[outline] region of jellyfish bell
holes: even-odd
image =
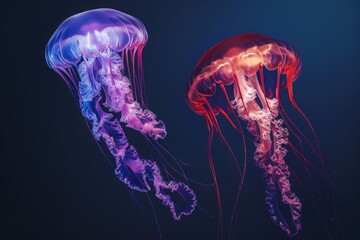
[[[301,61],[297,52],[288,43],[257,34],[241,34],[222,41],[211,48],[201,57],[191,75],[186,90],[186,99],[189,106],[193,111],[205,118],[209,132],[209,164],[215,183],[219,205],[219,218],[222,218],[220,192],[211,153],[213,135],[216,131],[233,156],[235,162],[234,166],[239,171],[239,188],[234,205],[230,227],[234,234],[234,217],[236,213],[237,201],[243,184],[246,165],[246,148],[245,139],[240,120],[245,121],[249,132],[254,136],[255,150],[254,159],[257,166],[261,169],[264,180],[266,184],[265,197],[266,204],[271,220],[289,236],[297,235],[301,228],[300,218],[301,206],[299,198],[292,192],[289,179],[290,173],[285,158],[287,151],[285,147],[289,142],[288,137],[289,131],[303,137],[315,152],[320,156],[320,149],[308,140],[285,113],[281,113],[280,89],[287,89],[290,101],[296,110],[298,110],[308,123],[317,142],[316,136],[309,121],[295,102],[293,94],[293,82],[298,78],[301,67]],[[236,158],[227,140],[222,133],[218,119],[220,115],[225,117],[234,129],[241,133],[244,144],[244,167],[239,166]],[[291,219],[290,223],[284,218],[277,201],[279,195],[284,205],[290,210]],[[269,76],[275,72],[275,80]],[[289,144],[293,150],[293,145]]]
[[[45,56],[48,66],[60,74],[69,87],[95,139],[104,152],[109,155],[117,177],[130,188],[142,192],[151,191],[150,183],[154,186],[155,195],[164,205],[169,207],[174,219],[178,220],[181,216],[190,214],[194,211],[196,204],[196,196],[189,186],[181,182],[164,179],[157,164],[147,159],[141,158],[134,146],[130,145],[124,132],[122,124],[140,132],[154,140],[163,139],[166,135],[165,125],[161,120],[157,120],[156,115],[147,108],[145,100],[143,84],[142,51],[148,37],[145,27],[138,19],[116,10],[110,9],[95,9],[77,14],[65,20],[57,29],[50,39],[46,47]],[[175,200],[173,194],[180,196]]]
[[[47,46],[47,51],[49,54],[46,58],[50,67],[62,67],[66,68],[69,64],[75,64],[79,62],[83,56],[88,57],[98,57],[101,52],[106,51],[110,49],[116,52],[120,52],[125,49],[134,49],[144,46],[148,38],[146,30],[143,24],[137,19],[131,16],[112,9],[97,9],[80,13],[66,19],[58,28],[50,40]]]

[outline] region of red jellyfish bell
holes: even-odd
[[[266,205],[272,221],[290,236],[297,234],[301,228],[300,218],[301,206],[300,200],[291,190],[289,179],[290,173],[285,158],[287,152],[285,145],[289,145],[297,154],[302,155],[302,153],[288,141],[289,129],[297,138],[302,137],[308,142],[318,155],[321,155],[317,145],[316,149],[283,110],[280,99],[280,89],[287,89],[290,101],[294,107],[306,120],[315,136],[310,123],[295,102],[293,95],[293,83],[298,77],[301,67],[301,61],[296,51],[286,43],[259,34],[241,34],[225,40],[214,46],[205,53],[197,64],[188,83],[186,94],[188,105],[198,114],[204,116],[209,130],[209,162],[216,188],[219,207],[219,217],[221,225],[222,214],[220,196],[215,170],[211,155],[211,145],[214,131],[218,133],[222,140],[234,156],[234,154],[222,133],[217,119],[218,115],[223,115],[242,136],[246,155],[245,137],[241,129],[240,119],[246,122],[248,130],[255,138],[256,149],[254,155],[255,164],[262,170],[264,180],[266,184]],[[233,210],[230,231],[235,225],[234,221],[238,199],[244,179],[246,163],[246,156],[242,170],[234,157],[236,166],[240,174],[240,185]],[[291,225],[287,222],[281,213],[277,200],[278,194],[281,198],[282,203],[288,206],[291,214]]]

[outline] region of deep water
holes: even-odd
[[[167,208],[162,206],[152,194],[131,193],[116,177],[113,170],[94,141],[66,85],[61,78],[46,65],[44,54],[45,45],[59,24],[67,17],[86,10],[102,7],[117,9],[140,19],[147,28],[149,39],[143,53],[146,93],[150,109],[166,124],[168,135],[165,142],[179,159],[188,163],[183,168],[188,177],[204,183],[211,183],[212,179],[207,160],[207,131],[204,119],[192,112],[186,103],[184,95],[186,83],[197,61],[207,49],[224,39],[238,34],[252,32],[262,34],[288,42],[298,50],[303,64],[299,79],[294,83],[295,99],[311,121],[316,131],[336,195],[337,221],[333,220],[332,195],[322,178],[311,172],[316,184],[309,185],[309,192],[304,191],[293,175],[291,182],[303,204],[303,230],[292,239],[359,239],[360,187],[359,121],[360,85],[359,57],[360,53],[359,34],[359,0],[331,1],[276,1],[244,0],[230,1],[124,1],[120,0],[104,1],[14,1],[2,3],[1,29],[2,33],[1,110],[1,216],[0,239],[160,239],[160,233],[164,239],[217,239],[216,197],[214,187],[206,187],[189,182],[197,193],[200,206],[191,216],[178,221],[173,220]],[[254,147],[249,142],[247,173],[239,204],[236,239],[289,239],[269,219],[264,204],[264,185],[251,157]],[[228,161],[230,156],[216,139],[214,143],[214,161],[218,171],[224,202],[225,230],[228,224],[235,184]],[[129,137],[142,155],[160,163],[161,159],[150,151],[141,135],[128,131]],[[224,130],[242,162],[242,143],[239,135],[233,133],[230,125],[221,118]],[[289,102],[284,100],[285,108],[307,135],[312,136],[303,119],[292,110]],[[288,162],[305,183],[308,179],[307,173],[289,153]],[[308,151],[309,160],[315,155]],[[324,194],[320,197],[315,195],[319,191]],[[314,203],[310,200],[314,193]]]

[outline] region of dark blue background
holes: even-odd
[[[149,39],[143,57],[147,95],[150,108],[166,123],[168,132],[167,142],[179,158],[190,164],[184,168],[190,177],[203,182],[211,182],[211,175],[207,163],[207,132],[204,120],[189,109],[184,100],[184,91],[187,80],[196,62],[206,50],[219,41],[237,34],[249,32],[259,33],[288,42],[298,50],[303,62],[303,68],[295,87],[295,98],[311,120],[319,138],[329,171],[337,186],[337,197],[340,239],[359,239],[360,162],[359,145],[359,90],[360,86],[359,63],[359,0],[332,1],[254,1],[140,1],[12,1],[2,6],[1,30],[2,34],[1,111],[1,213],[2,223],[0,228],[2,239],[125,239],[159,239],[153,211],[145,194],[135,194],[141,205],[134,205],[131,196],[124,185],[118,181],[92,137],[66,86],[57,74],[47,67],[44,57],[45,45],[59,24],[66,18],[78,12],[101,7],[114,8],[139,18],[148,29]],[[237,235],[239,239],[286,239],[283,233],[270,222],[265,209],[264,198],[264,185],[250,155],[246,181],[240,203]],[[216,217],[210,217],[198,209],[191,217],[184,218],[179,222],[173,221],[168,211],[149,193],[164,239],[216,239],[217,227]],[[317,212],[299,187],[298,194],[302,198],[304,206],[302,232],[293,239],[330,239],[323,224],[319,223]],[[216,162],[222,182],[222,189],[225,194],[232,187],[226,152],[217,141]],[[198,195],[199,203],[208,214],[216,216],[215,189],[192,184]],[[137,146],[144,157],[148,153],[145,142],[140,140]],[[327,217],[324,223],[334,229],[334,224]],[[230,136],[230,141],[235,143],[240,140]],[[231,130],[223,120],[223,127]],[[296,180],[292,180],[296,189]],[[321,199],[316,203],[321,206]]]

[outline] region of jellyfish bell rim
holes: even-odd
[[[204,81],[208,79],[215,83],[220,83],[225,86],[234,83],[234,79],[241,77],[233,73],[239,73],[246,77],[250,77],[258,74],[260,70],[263,71],[263,67],[270,71],[278,70],[279,76],[286,76],[285,81],[280,80],[279,89],[288,89],[290,95],[292,92],[292,84],[299,76],[301,68],[301,61],[298,52],[290,45],[283,41],[274,39],[260,34],[248,33],[235,35],[214,45],[204,53],[196,64],[194,69],[188,81],[185,93],[186,100],[190,108],[199,115],[204,115],[205,113],[203,108],[207,101],[206,98],[215,95],[211,90],[217,90],[214,88],[208,89]],[[252,48],[265,53],[263,59],[269,58],[268,53],[268,49],[273,50],[274,62],[268,61],[272,64],[266,64],[266,60],[257,66],[252,66],[247,73],[239,68],[234,61],[229,61],[232,50],[242,52]],[[230,73],[217,72],[218,66],[226,62],[231,66]],[[203,89],[210,90],[207,94],[204,94]]]
[[[272,48],[271,60],[269,60],[269,56],[264,55],[260,57],[265,60],[247,71],[236,66],[239,71],[244,73],[247,76],[255,75],[259,68],[263,66],[270,71],[278,69],[280,70],[281,74],[290,74],[293,82],[297,79],[300,73],[301,63],[298,52],[290,45],[283,41],[274,39],[261,34],[251,33],[246,33],[233,36],[221,41],[213,46],[204,53],[196,64],[194,70],[189,79],[197,79],[199,75],[201,75],[203,71],[206,67],[210,67],[213,62],[225,59],[229,59],[239,57],[239,55],[243,54],[253,48],[254,51],[259,51],[264,52],[270,48]],[[219,53],[222,47],[234,42],[239,40],[240,45],[233,46],[229,46],[227,50],[219,57]],[[236,56],[229,56],[236,52],[237,49],[240,53]],[[287,88],[286,84],[283,88]],[[267,51],[266,54],[270,54]]]
[[[126,49],[130,50],[144,47],[147,41],[148,37],[146,29],[142,22],[138,19],[132,16],[117,10],[109,8],[98,8],[81,12],[69,17],[60,24],[54,32],[47,44],[45,50],[45,56],[48,66],[52,68],[65,68],[70,65],[74,65],[81,61],[83,56],[90,58],[99,56],[100,52],[110,49],[116,52],[120,52]],[[85,30],[86,34],[71,34],[71,32],[84,32]],[[84,21],[79,21],[84,19]]]

